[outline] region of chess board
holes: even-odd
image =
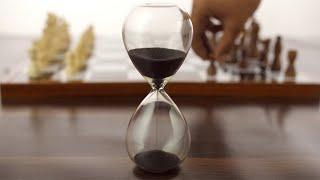
[[[143,78],[133,66],[122,44],[121,38],[97,38],[93,54],[89,60],[86,69],[78,74],[72,79],[67,79],[63,70],[60,66],[50,68],[56,68],[55,72],[49,79],[45,80],[32,81],[28,77],[29,60],[26,53],[29,45],[31,44],[31,39],[14,39],[13,43],[7,38],[0,38],[0,45],[4,47],[0,53],[9,52],[4,48],[16,48],[13,52],[18,54],[15,63],[7,67],[1,78],[1,88],[2,102],[16,102],[39,101],[51,99],[70,99],[88,97],[106,97],[129,96],[145,96],[149,90],[149,86]],[[306,42],[290,40],[284,40],[284,52],[289,48],[293,48],[298,49],[299,53],[296,66],[297,72],[296,79],[288,81],[284,75],[284,70],[287,66],[286,53],[282,53],[282,71],[278,73],[267,72],[266,78],[262,80],[257,74],[260,73],[254,67],[250,69],[251,78],[244,78],[240,73],[236,71],[236,65],[229,64],[219,65],[216,76],[210,76],[206,73],[210,62],[202,60],[191,50],[182,66],[177,73],[171,80],[166,89],[171,96],[199,96],[214,97],[218,96],[233,97],[292,97],[311,98],[320,96],[320,74],[318,70],[318,57],[320,57],[319,46]],[[251,59],[253,66],[258,61],[255,59]],[[4,44],[10,42],[12,46],[6,47]],[[10,61],[9,55],[4,61]]]

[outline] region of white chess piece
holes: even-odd
[[[69,76],[69,78],[74,76],[77,72],[77,68],[76,65],[75,56],[74,52],[70,51],[66,53],[66,59],[65,57],[66,65],[65,71],[67,76],[68,78]]]
[[[38,67],[36,47],[34,46],[29,50],[29,54],[31,62],[31,63],[29,67],[29,71],[28,74],[30,78],[35,79],[40,77],[41,76],[41,72],[39,66]]]

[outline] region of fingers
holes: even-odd
[[[216,52],[212,55],[214,59],[219,61],[219,60],[223,59],[223,58],[230,50],[231,49],[234,42],[241,30],[242,25],[236,25],[238,26],[233,25],[231,26],[226,24],[226,25],[224,28],[223,35],[221,39],[218,43],[216,47],[214,47],[214,52]]]
[[[219,24],[220,25],[216,25],[210,21],[209,25],[208,26],[208,30],[212,32],[212,33],[216,33],[222,31],[223,29],[223,25]]]
[[[209,56],[210,52],[211,52],[209,43],[206,35],[204,34],[206,33],[200,33],[202,34],[198,34],[194,35],[193,41],[192,43],[192,47],[195,53],[203,59],[205,60],[209,59]]]
[[[217,41],[216,43],[217,38],[216,40],[217,36],[216,38],[217,33],[223,30],[223,25],[221,24],[218,25],[214,24],[211,20],[208,25],[207,30],[211,32],[211,36],[209,40],[208,38],[210,50],[209,59],[213,61],[215,61],[215,57],[214,56],[215,52],[214,51],[214,47],[216,47]]]
[[[205,30],[206,32],[208,26],[209,18],[205,13],[204,8],[205,3],[201,2],[203,1],[198,0],[193,2],[193,7],[191,17],[194,28],[194,35],[192,43],[192,47],[195,53],[203,59],[206,60],[210,57],[209,56],[210,52],[211,52],[208,39],[205,33]]]

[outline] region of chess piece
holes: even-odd
[[[45,51],[49,49],[50,48],[52,48],[51,41],[52,43],[50,35],[46,34],[42,34],[44,35],[37,41],[36,45],[38,50],[41,51]]]
[[[34,78],[38,76],[45,77],[48,75],[50,76],[58,70],[57,66],[51,66],[57,62],[62,62],[56,60],[60,59],[64,59],[63,55],[69,47],[70,43],[70,36],[68,30],[68,25],[64,19],[60,18],[53,13],[49,13],[46,21],[46,25],[40,38],[35,42],[30,50],[29,54],[31,62],[30,63],[29,74],[30,78]]]
[[[282,38],[279,36],[278,36],[275,44],[274,51],[274,58],[271,68],[271,70],[275,72],[279,72],[281,69],[281,62],[280,58],[282,50]]]
[[[94,44],[94,35],[93,28],[94,27],[90,26],[89,27],[83,34],[79,42],[79,50],[80,48],[83,54],[83,57],[86,61],[91,55],[93,50]]]
[[[94,36],[93,27],[91,26],[88,28],[87,28],[80,38],[74,50],[72,50],[72,53],[69,52],[65,59],[67,65],[68,64],[72,64],[73,68],[74,67],[72,72],[76,71],[77,72],[82,70],[86,68],[87,64],[87,62],[92,53],[92,51],[94,44]]]
[[[247,53],[245,48],[242,48],[241,53],[241,58],[239,66],[239,68],[244,69],[246,69],[248,66],[247,57]]]
[[[34,61],[31,61],[31,63],[29,67],[28,75],[30,79],[39,79],[41,76],[41,72],[36,61],[32,60]]]
[[[31,48],[29,50],[29,56],[30,60],[35,61],[37,58],[37,53],[38,41],[34,41]]]
[[[29,56],[31,61],[29,62],[31,63],[29,67],[29,73],[28,71],[29,78],[33,79],[37,79],[41,76],[41,72],[39,66],[38,67],[37,56],[37,52],[36,47],[34,44],[31,49],[29,51]]]
[[[93,26],[89,26],[89,27],[87,31],[89,42],[90,49],[91,48],[93,48],[95,36],[94,38],[94,31]]]
[[[266,80],[267,76],[267,70],[269,63],[269,54],[270,44],[271,40],[269,39],[267,39],[262,41],[263,47],[263,49],[261,53],[260,54],[260,76],[262,81]]]
[[[238,62],[238,52],[239,46],[240,45],[234,44],[231,49],[229,56],[229,61],[227,61],[233,64]]]
[[[64,19],[61,23],[60,28],[59,26],[59,31],[57,35],[58,36],[57,38],[60,43],[59,46],[58,51],[62,53],[66,52],[68,49],[70,45],[71,41],[70,35],[69,32],[69,28],[67,23]]]
[[[245,56],[247,60],[248,54],[248,47],[249,43],[248,41],[250,36],[250,32],[246,30],[245,30],[241,33],[240,37],[240,41],[238,49],[239,49],[240,57],[241,59],[243,56],[243,51],[245,54]]]
[[[47,18],[47,22],[46,23],[47,27],[52,27],[56,25],[58,20],[58,18],[55,14],[51,13],[48,13]]]
[[[82,69],[86,66],[86,62],[88,54],[88,48],[87,48],[85,43],[86,43],[84,39],[81,39],[78,44],[74,51],[75,51],[76,56],[77,66],[80,68],[78,69]]]
[[[241,33],[240,37],[241,35],[240,40],[240,47],[241,49],[245,48],[246,44],[246,36],[247,32],[245,30]]]
[[[43,35],[45,36],[54,37],[55,35],[57,25],[58,21],[58,17],[54,14],[52,13],[48,13],[47,17],[46,26],[43,31]]]
[[[47,19],[46,26],[44,30],[43,35],[41,39],[46,39],[47,43],[46,42],[46,46],[42,46],[42,49],[45,50],[50,49],[50,51],[54,52],[54,57],[59,56],[57,55],[63,54],[67,51],[70,45],[70,37],[67,23],[64,19],[60,18],[54,14],[50,13],[49,12]],[[53,59],[51,60],[56,60],[54,59]]]
[[[297,51],[295,50],[290,50],[288,53],[288,66],[285,72],[285,76],[289,78],[295,78],[296,76],[296,71],[295,64],[297,56]]]
[[[270,39],[267,39],[262,41],[263,47],[263,48],[259,55],[260,64],[261,68],[262,66],[265,67],[268,65],[268,57],[269,53]]]
[[[210,64],[207,70],[207,74],[210,76],[215,76],[217,72],[217,71],[214,61],[210,61]]]
[[[79,71],[80,71],[86,68],[87,62],[86,64],[86,59],[84,55],[83,51],[79,51],[79,49],[75,49],[74,52],[75,65],[78,72]]]
[[[75,57],[76,59],[74,52],[70,51],[68,53],[67,51],[65,58],[66,66],[65,70],[67,77],[71,77],[75,75],[77,72],[77,66],[76,62],[77,64]]]
[[[258,57],[259,53],[258,55],[258,49],[257,44],[259,39],[260,25],[254,20],[253,20],[251,25],[250,34],[250,39],[248,47],[248,57],[250,57],[254,58]]]
[[[38,66],[41,71],[44,71],[48,65],[49,63],[50,65],[50,61],[52,58],[52,52],[48,51],[38,51],[37,54],[37,58]]]
[[[94,39],[95,41],[93,26],[89,26],[89,28],[87,30],[85,35],[87,40],[88,51],[87,55],[88,57],[86,58],[89,58],[91,56],[93,48],[94,48]]]

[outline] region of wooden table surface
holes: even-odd
[[[191,129],[192,142],[190,155],[179,169],[162,175],[148,174],[135,167],[128,157],[125,149],[124,138],[127,125],[131,115],[140,101],[136,99],[113,100],[99,105],[93,103],[89,105],[35,105],[3,106],[1,110],[0,127],[0,180],[33,180],[88,179],[92,180],[101,179],[188,179],[196,180],[201,179],[241,179],[245,180],[298,179],[320,179],[320,120],[319,99],[298,102],[265,100],[200,99],[190,98],[174,98],[185,116]]]

